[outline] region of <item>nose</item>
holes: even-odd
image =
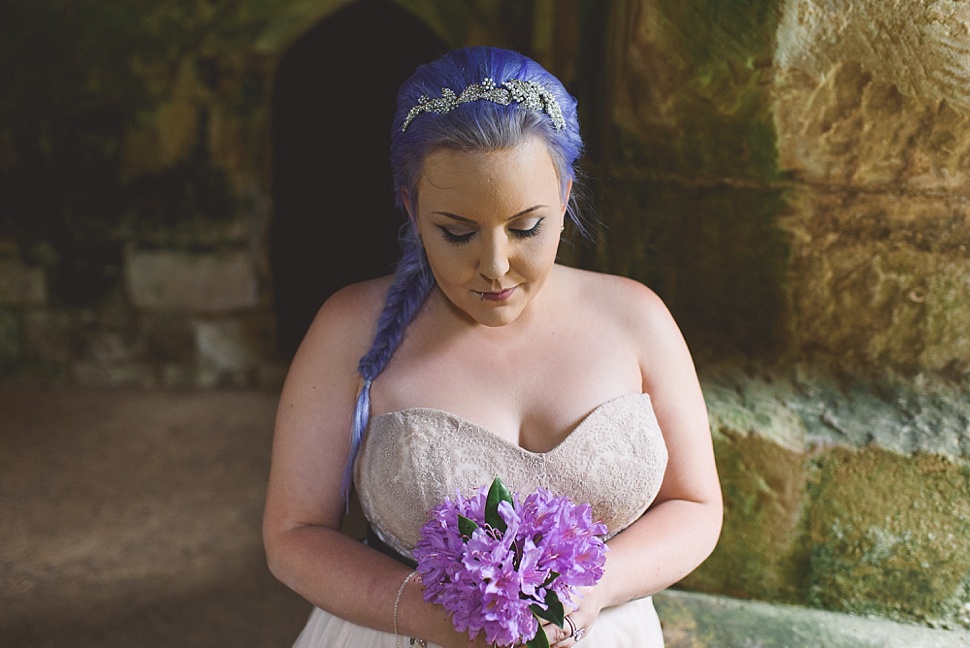
[[[489,280],[497,280],[503,277],[509,271],[510,267],[509,259],[508,242],[503,240],[501,236],[493,236],[483,240],[483,249],[479,265],[479,271],[482,276]]]

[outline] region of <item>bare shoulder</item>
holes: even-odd
[[[636,357],[646,383],[658,372],[670,371],[671,363],[680,366],[690,364],[689,352],[680,329],[663,300],[650,288],[635,280],[619,276],[572,269],[569,273],[569,280],[575,295],[576,303],[584,305],[579,311],[583,313],[587,331],[595,331],[602,336],[608,334],[617,343],[630,350]]]
[[[584,304],[584,310],[598,314],[609,319],[619,325],[630,325],[640,330],[652,324],[660,324],[670,318],[670,313],[661,299],[652,289],[637,281],[626,277],[571,268],[567,268],[565,273],[570,285],[578,296],[578,303]]]
[[[354,364],[370,345],[379,315],[383,306],[386,293],[392,278],[384,277],[379,279],[353,284],[337,291],[322,305],[310,326],[299,349],[295,362],[306,356],[314,357],[324,353],[335,359],[352,359]]]
[[[324,322],[351,323],[355,320],[362,317],[377,317],[383,305],[387,290],[392,280],[391,275],[381,278],[349,285],[335,292],[320,308],[317,319]]]
[[[627,343],[643,367],[657,367],[658,359],[669,356],[674,349],[686,349],[683,335],[665,303],[653,290],[636,280],[608,274],[572,269],[570,281],[576,292],[576,304],[583,304],[580,310],[588,316],[587,327],[594,330],[609,332],[616,341]]]
[[[389,280],[381,279],[349,286],[337,292],[324,303],[309,328],[291,364],[284,383],[279,405],[276,430],[277,445],[298,444],[304,454],[316,451],[315,440],[322,434],[332,433],[335,438],[343,438],[345,431],[344,427],[329,422],[349,420],[359,382],[356,365],[370,343]]]

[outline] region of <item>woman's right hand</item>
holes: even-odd
[[[435,615],[439,619],[435,621],[436,629],[428,638],[428,643],[438,645],[444,648],[513,648],[511,647],[498,647],[487,642],[484,630],[480,631],[475,639],[471,639],[467,632],[460,632],[455,629],[451,621],[451,615],[444,610],[440,605],[424,603],[435,609]],[[409,648],[407,640],[403,640],[401,644]],[[514,648],[525,648],[518,645]]]

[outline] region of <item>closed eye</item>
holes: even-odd
[[[449,243],[456,245],[462,245],[468,243],[476,233],[473,231],[456,231],[452,227],[441,225],[436,225],[442,236]],[[536,236],[540,233],[542,224],[544,218],[539,218],[530,228],[510,228],[509,231],[514,238],[521,239],[527,239]]]
[[[531,228],[525,229],[510,229],[510,232],[516,237],[522,239],[533,237],[539,234],[544,218],[539,218]]]
[[[440,231],[443,237],[448,242],[457,245],[461,245],[470,241],[474,233],[475,232],[457,233],[444,226],[436,225],[436,226]]]

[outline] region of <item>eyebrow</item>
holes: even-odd
[[[469,224],[477,224],[477,222],[471,219],[463,217],[453,213],[445,211],[435,211],[431,213],[444,216],[457,221]],[[512,215],[507,218],[506,221],[507,222],[526,215],[532,212],[546,207],[546,205],[539,204],[528,208]]]

